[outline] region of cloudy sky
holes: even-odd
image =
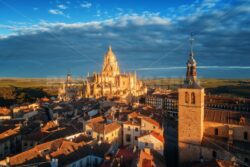
[[[75,0],[0,0],[0,77],[62,77],[69,71],[76,76],[85,76],[87,72],[100,71],[104,55],[109,45],[111,45],[119,61],[122,71],[137,71],[139,76],[160,77],[180,77],[185,75],[185,65],[189,50],[189,35],[193,32],[195,40],[194,45],[195,54],[199,67],[199,73],[201,77],[234,78],[250,78],[250,1],[244,0],[147,0],[97,0],[93,1]]]

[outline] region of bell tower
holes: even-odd
[[[204,89],[199,84],[197,80],[197,76],[196,67],[197,64],[194,58],[193,47],[193,40],[192,35],[190,41],[191,44],[189,57],[187,63],[187,67],[186,78],[182,87],[178,89],[178,111],[179,109],[178,116],[178,138],[179,156],[179,160],[180,164],[184,164],[190,162],[199,160],[200,156],[200,146],[203,136],[203,132],[204,110],[204,94],[205,96]]]

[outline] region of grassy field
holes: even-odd
[[[17,102],[21,103],[26,101],[28,98],[28,101],[33,101],[37,98],[45,96],[57,96],[59,86],[64,82],[64,78],[55,79],[51,78],[50,79],[44,78],[0,78],[0,104],[5,104],[6,100],[10,100],[8,104],[12,104]],[[242,79],[238,80],[234,79],[200,79],[200,83],[206,90],[206,94],[212,94],[228,96],[234,96],[239,97],[250,98],[250,79]],[[147,79],[142,81],[149,87],[159,87],[169,89],[176,89],[182,85],[184,79],[168,78],[161,79]]]
[[[11,86],[16,87],[30,88],[37,87],[43,87],[58,86],[65,80],[63,79],[56,79],[38,78],[5,78],[0,78],[0,87],[7,87]]]
[[[250,79],[205,79],[203,78],[199,80],[201,86],[205,88],[206,88],[206,93],[209,94],[213,94],[229,96],[235,96],[239,97],[250,98]],[[159,87],[166,88],[175,89],[182,85],[183,81],[183,79],[168,78],[164,78],[162,79],[150,79],[144,80],[144,82],[147,86],[152,87]]]

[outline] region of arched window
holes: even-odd
[[[191,103],[194,104],[195,104],[195,95],[194,91],[191,95]]]
[[[189,96],[188,92],[185,92],[185,103],[189,103]]]

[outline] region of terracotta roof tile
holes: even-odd
[[[156,121],[153,119],[149,117],[142,117],[142,119],[160,128],[160,124]]]
[[[1,133],[0,134],[0,142],[2,142],[8,139],[9,138],[14,137],[20,134],[19,133],[20,128],[18,127],[17,127],[13,129],[9,129]]]
[[[223,123],[228,124],[236,124],[236,125],[240,124],[241,118],[244,118],[244,124],[248,126],[250,126],[250,113],[234,111],[227,110],[213,109],[205,109],[204,117],[204,121],[213,122]]]
[[[154,131],[153,131],[149,134],[151,135],[163,143],[164,143],[164,137],[158,133]]]

